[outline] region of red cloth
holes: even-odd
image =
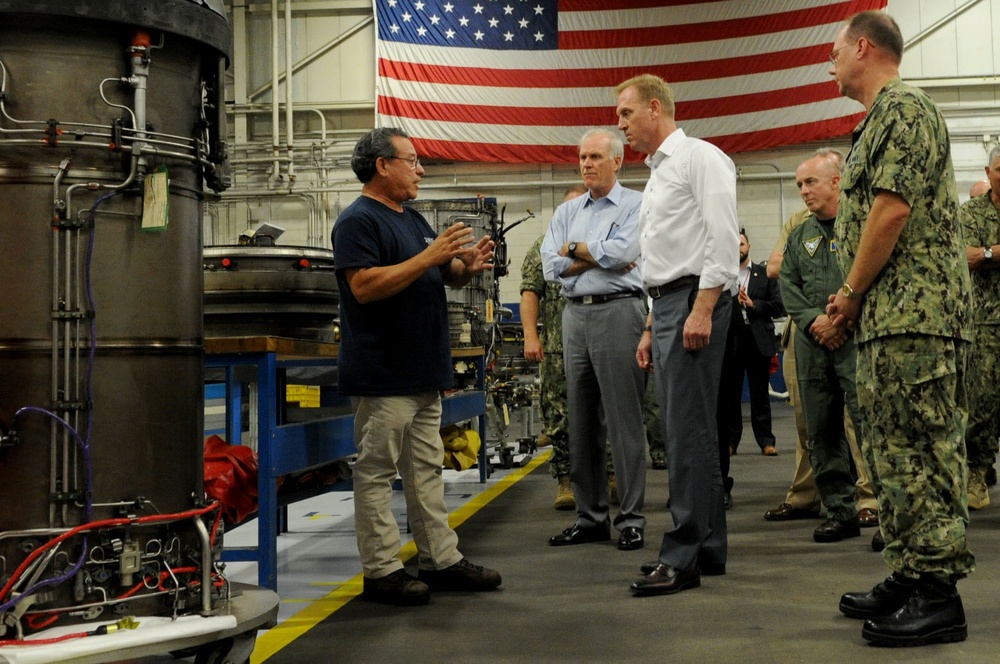
[[[257,453],[248,447],[240,445],[230,445],[216,434],[205,439],[204,448],[204,475],[205,491],[209,498],[220,502],[224,516],[230,525],[239,524],[258,509],[258,460]]]

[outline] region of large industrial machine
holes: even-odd
[[[204,499],[202,451],[203,375],[202,205],[206,186],[219,192],[228,185],[223,80],[232,38],[222,0],[64,1],[9,0],[0,4],[0,283],[4,284],[0,321],[0,647],[16,643],[36,632],[79,622],[114,626],[126,616],[210,616],[225,613],[234,593],[215,561],[222,546],[218,506]],[[267,608],[251,619],[253,630],[273,619]]]

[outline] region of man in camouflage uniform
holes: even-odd
[[[826,310],[837,325],[856,325],[858,344],[858,399],[862,410],[864,447],[878,497],[880,524],[887,544],[882,554],[893,573],[869,592],[849,593],[841,597],[840,610],[848,616],[866,618],[862,637],[879,645],[920,645],[937,641],[961,641],[967,637],[967,622],[955,582],[973,571],[975,560],[965,540],[968,521],[965,433],[968,410],[964,373],[971,334],[971,282],[965,256],[947,128],[942,114],[922,91],[905,84],[898,78],[903,42],[897,23],[885,13],[874,11],[857,14],[838,32],[832,47],[830,74],[835,76],[841,93],[863,104],[868,114],[856,129],[842,178],[836,226],[845,281]]]
[[[968,377],[970,402],[971,406],[966,441],[968,449],[969,480],[968,499],[969,509],[982,509],[990,504],[986,475],[996,461],[1000,431],[1000,271],[1000,245],[1000,147],[994,147],[990,153],[986,172],[990,186],[986,193],[971,199],[961,206],[959,213],[965,235],[967,260],[973,283],[973,303],[976,333],[970,356],[970,366],[976,368]]]
[[[553,448],[549,463],[550,473],[559,482],[554,507],[558,510],[571,510],[576,508],[570,482],[569,462],[566,383],[563,359],[561,320],[564,303],[558,284],[546,283],[542,269],[540,249],[544,234],[530,248],[523,262],[521,273],[521,314],[524,337],[524,355],[528,361],[539,362],[540,402],[541,416],[545,426],[544,433]],[[586,187],[581,184],[565,190],[563,202],[587,193]],[[614,472],[609,458],[609,474]]]

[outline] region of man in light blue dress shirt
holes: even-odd
[[[636,550],[644,545],[645,439],[642,405],[645,377],[634,361],[635,349],[642,335],[646,311],[639,270],[639,212],[642,195],[621,186],[616,176],[623,160],[623,141],[607,130],[593,130],[584,135],[580,143],[580,171],[589,194],[561,204],[556,210],[541,248],[545,280],[559,283],[567,303],[562,317],[564,357],[568,392],[570,471],[578,515],[574,525],[549,539],[551,545],[567,545],[610,540],[611,519],[604,458],[605,440],[610,442],[620,505],[612,524],[619,530],[618,549]]]

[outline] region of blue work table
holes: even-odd
[[[205,338],[205,367],[223,369],[225,373],[226,442],[240,442],[242,435],[242,383],[249,383],[249,423],[250,445],[258,453],[258,544],[254,547],[226,548],[220,558],[228,562],[256,562],[258,566],[258,585],[273,590],[277,588],[277,539],[282,519],[277,494],[277,478],[357,454],[353,439],[353,415],[349,414],[294,423],[284,423],[284,374],[287,369],[301,367],[337,367],[338,344],[270,336]],[[484,352],[482,348],[453,349],[452,358],[476,365],[476,389],[469,389],[445,396],[442,402],[442,426],[477,419],[482,443],[479,455],[480,480],[486,482],[488,462],[485,441],[485,394],[483,390]]]

